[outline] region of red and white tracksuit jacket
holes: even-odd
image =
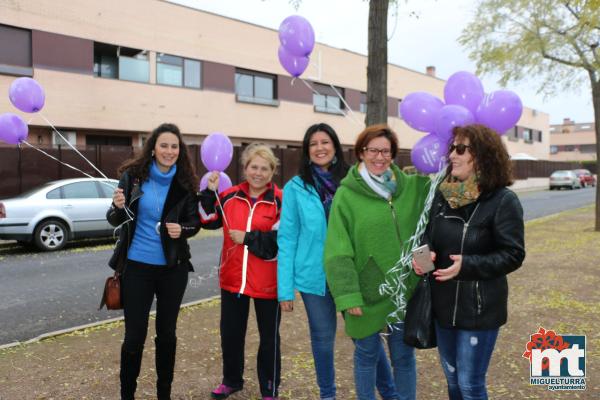
[[[201,192],[199,209],[202,228],[209,229],[217,229],[223,226],[223,246],[221,255],[219,279],[221,288],[230,292],[243,294],[253,298],[277,299],[277,231],[279,224],[282,196],[282,192],[274,183],[270,183],[266,191],[253,204],[249,194],[249,186],[247,181],[230,188],[219,195],[222,211],[216,199],[215,193],[207,189]],[[246,231],[244,242],[241,246],[233,242],[229,235],[229,229]]]

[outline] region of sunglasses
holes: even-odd
[[[459,155],[463,155],[467,149],[471,147],[470,145],[466,145],[461,143],[457,144],[454,144],[450,145],[448,154],[451,154],[454,150]]]

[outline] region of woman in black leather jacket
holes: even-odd
[[[453,128],[454,143],[449,147],[447,177],[440,185],[433,202],[424,241],[431,247],[435,270],[430,277],[437,340],[440,359],[447,380],[449,399],[487,399],[486,375],[500,326],[506,323],[508,290],[506,275],[520,267],[525,257],[523,211],[518,197],[506,187],[512,184],[512,169],[508,153],[498,134],[481,124]],[[422,274],[421,268],[413,262],[415,272]]]
[[[190,260],[191,256],[187,240],[200,230],[196,191],[198,180],[188,156],[187,147],[183,141],[178,127],[172,124],[163,124],[155,129],[138,156],[125,162],[119,169],[120,181],[113,195],[113,203],[107,214],[107,220],[119,229],[119,239],[109,263],[112,268],[122,272],[122,302],[124,307],[125,335],[121,350],[121,399],[134,399],[148,325],[149,313],[153,300],[156,295],[156,352],[157,394],[159,400],[170,399],[176,351],[176,324],[180,306],[187,285],[188,271],[193,270]]]

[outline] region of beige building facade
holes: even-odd
[[[225,132],[237,145],[260,139],[277,146],[299,146],[306,128],[313,123],[326,122],[336,129],[344,145],[351,146],[364,125],[367,56],[317,43],[311,57],[311,64],[300,80],[291,78],[281,67],[277,58],[278,36],[274,30],[159,0],[102,1],[84,0],[22,0],[0,2],[0,87],[5,94],[15,76],[32,76],[45,88],[46,104],[41,113],[73,142],[79,145],[141,145],[148,132],[162,122],[177,123],[190,143],[200,143],[205,136],[214,131]],[[422,73],[391,64],[388,70],[388,123],[399,135],[400,147],[410,149],[423,134],[408,127],[398,115],[398,105],[403,97],[414,91],[425,91],[442,98],[445,81],[436,77],[434,69]],[[517,127],[504,136],[510,153],[526,153],[539,159],[548,159],[550,144],[548,115],[526,107]],[[22,115],[30,125],[29,143],[42,145],[61,143],[40,115]],[[6,96],[0,96],[0,112],[16,112]]]
[[[550,159],[556,161],[588,161],[597,159],[595,127],[594,122],[581,123],[577,123],[569,118],[564,118],[562,124],[551,125],[550,130]]]

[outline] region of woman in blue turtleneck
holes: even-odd
[[[178,127],[172,124],[162,124],[154,130],[139,156],[125,162],[119,169],[120,182],[113,195],[113,203],[107,214],[107,219],[112,225],[120,228],[119,239],[109,264],[112,268],[122,272],[122,295],[125,323],[125,336],[121,351],[121,399],[134,399],[148,325],[149,313],[153,300],[156,295],[156,351],[157,395],[159,400],[170,399],[175,360],[176,340],[176,323],[180,306],[187,284],[188,271],[193,270],[187,239],[198,232],[200,224],[197,208],[197,194],[198,180],[188,156],[187,147],[183,141]]]

